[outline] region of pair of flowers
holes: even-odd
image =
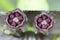
[[[8,12],[8,15],[6,20],[7,24],[11,26],[13,28],[21,27],[24,23],[26,21],[25,18],[26,20],[26,15],[20,10],[18,9],[16,9],[10,12]],[[34,24],[35,28],[39,30],[46,31],[51,29],[53,25],[53,18],[47,14],[45,13],[47,12],[42,12],[42,13],[36,16],[34,21],[35,23]]]

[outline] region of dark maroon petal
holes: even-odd
[[[10,24],[13,20],[11,19],[9,20]]]
[[[10,25],[13,21],[12,19],[7,19],[7,21]]]
[[[22,16],[20,16],[19,15],[18,20],[23,20]]]
[[[48,25],[43,24],[41,27],[43,29],[47,29]]]
[[[16,12],[15,15],[17,18],[19,15],[19,13]]]
[[[19,14],[18,10],[17,12],[14,12],[16,18],[17,17],[22,16],[20,12]]]
[[[11,13],[10,18],[14,18],[14,15],[12,14]]]
[[[41,24],[38,24],[38,27],[41,27]]]
[[[51,23],[51,19],[49,18],[45,20],[49,23],[50,21]]]
[[[20,20],[20,23],[24,22],[22,21],[24,20]]]
[[[42,22],[42,19],[40,18],[36,20],[39,22]]]
[[[13,21],[11,25],[15,27],[16,27],[16,23],[14,22]]]
[[[46,15],[42,15],[42,19],[44,20],[49,17]]]

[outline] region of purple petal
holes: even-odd
[[[15,16],[18,17],[19,15],[19,13],[16,13]]]
[[[12,14],[11,13],[10,18],[14,18],[14,15]]]
[[[13,21],[11,25],[16,27],[16,23],[14,22]]]
[[[43,20],[40,18],[39,17],[38,22],[41,22]]]
[[[47,29],[47,25],[42,25],[42,29]]]
[[[43,15],[42,17],[44,21],[48,16],[47,15]]]
[[[22,16],[20,16],[19,15],[18,20],[23,20]]]
[[[9,20],[10,24],[13,20],[11,19]]]
[[[41,27],[41,24],[38,24],[39,27]]]
[[[51,19],[49,18],[45,20],[48,22],[51,22]]]

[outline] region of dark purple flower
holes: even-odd
[[[9,13],[8,18],[7,16],[7,20],[8,24],[14,27],[20,26],[23,25],[24,20],[24,16],[20,10],[18,9],[15,10]]]
[[[37,26],[39,30],[39,28],[42,29],[48,29],[51,25],[52,21],[51,17],[45,14],[41,15],[36,17],[38,18],[35,19],[36,21],[35,20],[36,24],[35,22],[36,28]]]

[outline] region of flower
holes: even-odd
[[[46,31],[48,29],[49,30],[52,26],[53,19],[48,15],[46,14],[39,14],[41,15],[37,15],[35,19],[35,27],[44,31]]]
[[[24,16],[23,12],[22,12],[18,9],[15,10],[10,12],[8,12],[7,21],[8,24],[13,27],[22,26],[24,22]]]

